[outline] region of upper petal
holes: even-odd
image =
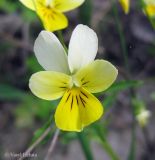
[[[94,122],[100,118],[103,113],[103,108],[99,100],[83,88],[72,88],[65,93],[56,110],[55,116],[55,120],[57,127],[63,130],[68,131],[80,131],[86,126]]]
[[[61,12],[65,12],[71,10],[72,10],[80,6],[84,1],[85,0],[54,0],[54,2],[52,2],[55,8]]]
[[[69,69],[68,65],[67,58],[65,51],[63,47],[57,38],[53,33],[46,31],[42,31],[39,35],[35,42],[34,47],[34,51],[38,61],[42,66],[45,70],[61,72],[69,74]]]
[[[107,89],[115,80],[117,76],[118,72],[116,68],[109,62],[104,60],[95,60],[95,61],[82,68],[75,74],[74,79],[75,82],[77,86],[81,86],[83,87],[92,93],[95,93],[103,91]]]
[[[82,67],[86,65],[94,60],[97,53],[98,47],[98,39],[96,34],[93,30],[86,26],[79,24],[74,30],[72,34],[71,39],[69,45],[68,61],[71,72],[75,72],[81,68]]]
[[[32,75],[29,82],[29,87],[33,93],[35,95],[40,98],[47,100],[51,100],[59,98],[64,94],[67,89],[71,87],[72,83],[72,81],[71,77],[62,73],[49,71],[40,71],[42,72],[38,72]]]

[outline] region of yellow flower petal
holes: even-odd
[[[81,5],[84,1],[85,0],[53,0],[55,1],[51,3],[55,4],[53,5],[55,9],[59,10],[60,12],[64,12],[72,10],[76,8]]]
[[[51,32],[58,30],[66,28],[68,25],[68,21],[65,15],[59,12],[53,8],[53,9],[47,7],[42,5],[37,5],[37,13],[43,23],[44,27],[47,31],[53,31]]]
[[[153,5],[146,5],[145,10],[145,11],[149,17],[155,17],[155,4]]]
[[[72,88],[65,93],[56,110],[55,116],[55,120],[57,127],[63,130],[68,131],[80,131],[86,126],[92,123],[100,118],[103,113],[103,108],[101,104],[98,99],[91,94],[89,92],[82,88]]]
[[[119,0],[121,5],[123,9],[126,14],[130,12],[129,11],[130,4],[129,0]]]
[[[35,3],[39,0],[19,0],[21,3],[27,7],[32,10],[35,10]]]
[[[36,73],[31,76],[29,84],[29,88],[30,88],[33,94],[40,98],[47,100],[53,100],[59,98],[64,94],[66,90],[72,86],[72,81],[71,77],[65,74],[57,72],[49,71],[41,71]]]
[[[82,68],[76,73],[73,79],[74,79],[74,83],[78,86],[81,86],[89,91],[89,92],[94,93],[100,92],[108,88],[115,80],[117,76],[118,72],[117,70],[112,64],[107,61],[103,60],[95,60],[95,61]]]

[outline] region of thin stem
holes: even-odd
[[[64,39],[62,33],[62,31],[60,30],[58,30],[57,33],[59,39],[64,48],[66,52],[66,54],[68,50],[65,44]]]
[[[50,125],[39,138],[23,153],[26,155],[27,155],[32,152],[37,145],[48,135],[52,128],[51,127]],[[17,160],[22,160],[26,158],[27,157],[21,157]]]
[[[49,148],[47,154],[45,158],[45,160],[51,160],[51,156],[56,144],[60,131],[58,128],[55,132],[55,133],[52,140]]]
[[[111,159],[112,160],[119,160],[119,157],[118,156],[112,148],[110,144],[109,144],[107,139],[105,138],[104,134],[98,125],[95,125],[94,129],[95,129],[96,134],[97,134],[101,141],[101,143],[104,149]]]
[[[85,156],[87,160],[93,160],[94,159],[91,151],[89,142],[87,138],[84,134],[85,133],[80,132],[82,133],[77,133],[77,136],[83,150]]]
[[[109,157],[111,157],[112,160],[119,160],[118,156],[116,154],[111,147],[111,146],[105,138],[103,142],[102,140],[102,144],[106,152],[108,153]]]
[[[131,142],[128,156],[128,160],[135,160],[135,156],[136,144],[136,132],[135,134],[136,130],[135,131],[136,127],[135,122],[133,122],[131,133]]]
[[[115,2],[112,0],[113,4],[113,11],[115,19],[116,25],[120,40],[120,43],[122,50],[124,61],[125,64],[124,64],[126,68],[127,71],[131,71],[129,69],[128,54],[127,51],[126,42],[123,32],[122,26],[120,21],[117,7]]]

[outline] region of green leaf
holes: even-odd
[[[21,14],[21,16],[24,18],[22,19],[28,22],[32,22],[36,20],[37,18],[37,16],[35,12],[26,8],[26,7],[21,4],[19,5],[21,6],[19,6],[22,11]]]
[[[138,87],[143,84],[143,81],[135,80],[127,80],[125,81],[121,81],[113,84],[110,88],[106,90],[106,92],[111,93],[125,90],[134,87],[132,88],[137,87]]]
[[[116,100],[117,96],[117,94],[113,93],[115,94],[111,94],[109,95],[105,98],[104,99],[102,103],[105,109],[106,111],[110,105],[111,107]]]
[[[28,95],[22,91],[7,84],[0,84],[0,100],[9,101],[16,100],[20,100],[18,101],[25,99],[25,97]]]
[[[122,91],[133,87],[137,87],[143,84],[143,82],[141,81],[137,81],[133,80],[135,81],[127,80],[129,81],[121,81],[113,84],[110,88],[105,91],[106,95],[107,96],[103,99],[102,103],[105,108],[105,110],[109,108],[108,107],[113,105],[113,104],[116,100],[118,93]]]
[[[28,70],[29,70],[33,73],[37,72],[44,69],[42,69],[42,68],[37,61],[35,56],[31,56],[33,57],[29,57],[26,62],[26,64],[28,68]]]
[[[15,1],[7,0],[1,0],[0,3],[0,9],[5,11],[9,13],[15,12],[18,8],[19,6],[19,2]]]

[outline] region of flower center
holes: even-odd
[[[46,7],[51,8],[52,8],[53,4],[53,0],[46,0]]]
[[[72,82],[73,86],[71,87],[81,87],[81,85],[77,80],[73,74],[72,78]]]

